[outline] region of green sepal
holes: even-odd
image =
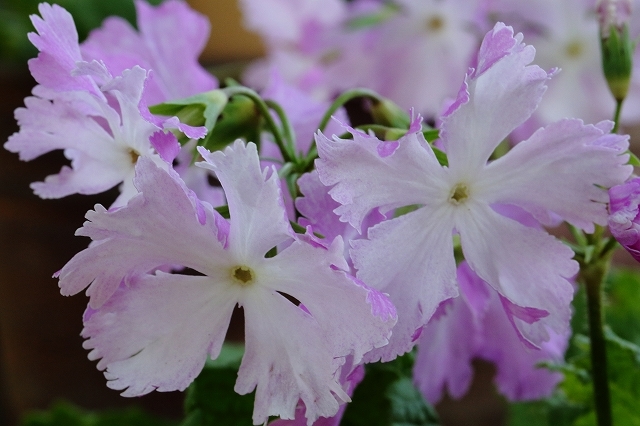
[[[437,129],[427,129],[422,131],[424,138],[425,136],[426,141],[430,143],[438,139],[439,137],[439,130]]]
[[[449,163],[448,162],[448,158],[446,154],[446,153],[439,149],[434,146],[431,146],[434,153],[440,165],[444,167],[448,167]]]
[[[411,123],[411,118],[408,113],[401,108],[396,104],[390,100],[385,98],[380,98],[372,101],[370,111],[376,124],[393,128],[408,129]]]
[[[433,408],[427,403],[418,389],[413,385],[412,370],[414,359],[414,353],[408,353],[388,363],[375,363],[365,365],[365,378],[356,388],[351,401],[347,406],[340,426],[368,426],[373,425],[396,426],[433,426],[439,424],[438,418]]]
[[[629,160],[627,164],[634,166],[640,166],[640,160],[634,153],[629,150],[628,149],[625,153],[625,154],[629,154]]]
[[[609,29],[609,36],[601,39],[602,64],[605,77],[611,92],[617,101],[621,101],[626,98],[631,80],[634,46],[629,36],[628,24],[624,24],[620,30],[612,24]]]
[[[227,103],[219,116],[217,121],[213,127],[209,132],[202,143],[204,147],[211,151],[222,149],[237,139],[243,139],[246,141],[252,141],[258,144],[260,140],[260,129],[262,121],[260,114],[253,100],[246,96],[242,95],[235,95]]]
[[[222,205],[224,206],[219,206],[214,208],[223,218],[228,219],[230,218],[230,214],[228,205]]]
[[[150,113],[165,116],[177,116],[182,123],[194,126],[204,126],[210,131],[214,126],[218,117],[225,107],[229,100],[226,94],[220,90],[213,90],[189,97],[159,104],[149,107]]]
[[[179,426],[244,426],[252,424],[252,418],[254,399],[254,394],[244,395],[237,394],[234,389],[238,371],[244,351],[244,346],[237,344],[224,344],[219,356],[214,360],[208,360],[199,376],[194,381],[187,390],[185,400],[185,419]]]

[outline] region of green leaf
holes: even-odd
[[[237,373],[244,351],[244,347],[240,345],[225,344],[220,354],[216,360],[208,361],[203,370],[193,383],[188,388],[185,401],[185,409],[186,417],[180,426],[251,426],[254,400],[254,395],[239,395],[233,390],[237,377]]]
[[[622,338],[640,346],[640,273],[632,269],[616,269],[611,272],[607,280],[607,289],[605,301],[605,307],[606,321],[613,331]]]
[[[367,426],[374,425],[397,426],[430,426],[439,424],[435,412],[432,407],[427,404],[422,395],[413,384],[411,376],[414,356],[410,353],[388,363],[378,363],[365,365],[366,374],[364,379],[356,389],[352,398],[352,402],[348,405],[341,423],[342,426]]]
[[[176,422],[165,420],[150,415],[137,408],[132,408],[117,410],[109,410],[102,412],[95,412],[84,410],[74,405],[67,402],[62,401],[56,403],[47,411],[40,411],[27,414],[20,426],[175,426]]]

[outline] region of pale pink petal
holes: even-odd
[[[636,260],[640,261],[640,229],[638,217],[639,213],[640,197],[640,178],[636,177],[621,185],[615,186],[609,190],[610,202],[610,214],[608,220],[609,228],[612,234],[616,239]]]
[[[274,170],[265,169],[261,172],[256,146],[253,142],[246,145],[239,140],[223,151],[210,152],[200,146],[198,150],[205,161],[196,163],[198,166],[213,170],[224,188],[232,219],[230,233],[230,250],[242,257],[262,257],[272,248],[292,237],[293,233],[284,209],[278,175]]]
[[[123,286],[103,305],[97,310],[88,309],[84,321],[83,337],[87,339],[83,345],[85,349],[90,349],[89,360],[99,359],[98,368],[105,371],[108,387],[123,391],[122,396],[139,396],[155,390],[164,391],[184,390],[199,374],[208,356],[215,359],[219,354],[238,295],[238,290],[223,277],[174,275],[157,271],[156,275],[148,275],[129,287]]]
[[[316,139],[320,158],[315,162],[321,182],[327,186],[333,186],[328,194],[342,205],[335,210],[341,221],[347,222],[360,231],[363,220],[370,211],[378,206],[383,214],[394,208],[410,205],[433,203],[443,190],[444,185],[442,169],[421,133],[411,133],[397,141],[389,142],[383,141],[355,130],[351,130],[354,139],[344,140],[336,137],[329,139],[321,133],[317,134]]]
[[[19,153],[21,161],[28,161],[53,150],[70,148],[80,150],[90,150],[103,157],[108,152],[112,142],[112,137],[107,130],[77,108],[76,102],[84,103],[86,97],[78,94],[75,100],[67,100],[57,99],[52,101],[35,97],[25,98],[25,108],[16,108],[15,115],[21,130],[11,136],[5,146],[9,151]]]
[[[360,365],[354,368],[352,363],[347,362],[341,367],[340,380],[346,393],[351,397],[358,384],[363,380],[365,371],[364,366]],[[294,420],[287,420],[279,419],[269,423],[269,426],[304,426],[307,424],[306,417],[306,408],[304,403],[300,402],[296,408],[296,415]],[[329,418],[325,417],[319,417],[313,424],[313,426],[339,426],[342,418],[347,407],[347,404],[342,404],[338,412],[335,416]]]
[[[329,188],[325,186],[320,182],[317,171],[313,170],[312,172],[304,174],[298,179],[297,183],[303,196],[296,199],[296,208],[304,217],[299,217],[298,222],[303,226],[311,226],[314,232],[319,232],[328,241],[332,241],[335,237],[340,236],[346,241],[351,241],[363,237],[356,229],[349,224],[339,220],[339,217],[333,211],[340,206],[329,194]],[[377,209],[375,209],[366,216],[362,224],[363,228],[366,229],[382,221],[385,217],[379,213]],[[345,258],[350,259],[348,251],[349,247],[345,243]]]
[[[356,364],[360,363],[363,355],[372,349],[381,347],[387,344],[391,330],[397,319],[395,308],[384,295],[354,279],[338,268],[344,263],[342,241],[339,236],[328,250],[305,243],[296,241],[270,261],[267,286],[276,291],[291,295],[301,302],[322,329],[326,330],[333,348],[334,357],[352,355]]]
[[[155,7],[151,6],[143,1],[136,1],[139,33],[135,32],[128,23],[119,18],[109,18],[100,29],[94,30],[82,45],[83,57],[90,59],[100,59],[104,61],[112,74],[116,75],[127,69],[137,65],[152,71],[145,97],[146,103],[153,104],[172,99],[182,98],[216,88],[217,80],[198,64],[198,58],[204,47],[209,35],[209,24],[206,17],[190,9],[185,2],[172,0]]]
[[[238,374],[235,391],[241,394],[246,394],[256,389],[253,419],[254,424],[263,424],[271,414],[286,419],[294,419],[298,400],[302,400],[306,407],[307,425],[311,426],[318,417],[330,417],[336,414],[339,408],[339,403],[351,401],[334,375],[343,360],[334,359],[332,337],[326,333],[321,324],[312,316],[277,292],[264,290],[248,293],[242,302],[245,314],[245,332],[246,350]]]
[[[458,101],[442,121],[441,137],[446,148],[451,168],[466,173],[476,171],[483,167],[496,146],[513,130],[525,121],[535,110],[545,90],[548,74],[536,65],[527,65],[534,59],[535,49],[521,43],[522,35],[513,36],[513,29],[499,22],[485,38],[478,57],[478,70],[472,72],[466,77],[467,90],[462,89]]]
[[[123,281],[127,283],[132,282],[153,269],[166,264],[190,267],[203,273],[215,271],[220,262],[225,262],[223,246],[226,236],[224,219],[208,208],[204,212],[206,219],[204,224],[199,216],[198,207],[179,179],[160,169],[149,159],[142,157],[137,164],[136,185],[140,193],[128,202],[128,206],[109,212],[99,205],[85,216],[88,220],[75,234],[91,237],[95,244],[74,256],[58,273],[62,295],[71,295],[77,293],[88,286],[87,294],[91,297],[90,306],[96,308],[105,303]]]
[[[57,5],[50,5],[46,3],[41,3],[38,8],[42,18],[36,15],[31,16],[32,22],[38,33],[29,33],[28,38],[40,52],[38,57],[29,61],[29,67],[32,74],[38,83],[56,91],[84,90],[101,97],[101,95],[94,82],[88,77],[72,77],[72,72],[75,68],[77,62],[82,60],[78,40],[78,36],[72,16],[63,8]]]
[[[573,297],[573,286],[568,280],[578,272],[578,264],[573,259],[573,250],[543,231],[525,226],[496,213],[488,206],[475,203],[467,209],[456,211],[456,227],[459,232],[465,257],[474,272],[513,304],[523,308],[532,308],[545,311],[549,314],[548,325],[558,333],[565,332],[571,315],[570,304]],[[546,336],[533,331],[520,329],[525,338],[537,347]],[[530,322],[527,310],[520,312],[512,312],[526,322]]]
[[[609,199],[606,188],[623,183],[633,170],[632,166],[626,164],[628,156],[623,154],[628,146],[628,136],[610,135],[608,126],[601,128],[604,122],[596,126],[583,124],[581,120],[565,119],[537,131],[527,140],[518,144],[506,155],[488,165],[478,185],[478,196],[491,203],[498,202],[515,204],[530,212],[541,222],[549,224],[550,218],[547,211],[553,212],[572,224],[593,233],[593,222],[605,226],[607,219],[607,203]]]
[[[410,213],[381,223],[369,229],[368,240],[353,241],[352,258],[355,266],[358,270],[358,277],[369,286],[388,294],[398,313],[398,322],[393,331],[389,344],[381,349],[376,349],[366,356],[367,362],[378,360],[388,361],[408,351],[413,347],[421,329],[429,320],[441,302],[457,295],[457,288],[453,252],[452,231],[453,227],[452,218],[439,211],[424,207]]]
[[[445,393],[457,399],[465,395],[469,388],[473,375],[472,361],[482,344],[482,320],[490,294],[485,284],[478,285],[477,278],[464,261],[458,268],[457,276],[461,291],[459,296],[442,303],[435,314],[424,328],[418,342],[418,351],[413,372],[415,384],[429,402],[434,404],[440,401]]]
[[[532,348],[523,343],[518,333],[514,330],[497,293],[491,289],[491,297],[487,311],[483,318],[483,342],[482,347],[478,352],[478,356],[495,364],[497,373],[494,379],[500,392],[512,401],[530,400],[543,398],[551,395],[555,388],[562,378],[561,374],[538,365],[542,361],[559,363],[563,361],[570,331],[568,327],[561,335],[547,328],[549,336],[548,341],[541,343],[539,349]]]

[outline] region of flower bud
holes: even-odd
[[[616,101],[620,102],[624,100],[627,94],[631,77],[633,52],[635,47],[629,36],[628,23],[631,12],[631,5],[629,0],[600,0],[597,5],[597,11],[600,23],[602,61],[604,74],[610,89]]]

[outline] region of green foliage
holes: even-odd
[[[606,322],[616,334],[622,338],[640,346],[640,275],[636,270],[628,269],[616,269],[610,274],[606,284],[607,288],[605,303]]]
[[[564,373],[565,378],[558,391],[553,397],[543,401],[515,404],[511,406],[510,426],[596,426],[596,420],[593,399],[593,390],[590,377],[589,340],[583,334],[574,337],[574,345],[580,351],[566,364],[554,368]],[[614,424],[640,426],[640,412],[637,405],[640,400],[640,347],[617,336],[609,329],[605,329],[605,335],[607,342],[607,358]]]
[[[410,353],[388,363],[378,363],[366,365],[366,374],[364,379],[356,389],[353,396],[353,401],[348,405],[341,423],[342,426],[364,426],[374,425],[397,426],[431,426],[439,424],[433,408],[427,404],[422,395],[415,387],[412,382],[412,368],[414,360],[414,355]]]
[[[254,398],[253,394],[241,396],[235,393],[233,389],[237,378],[237,373],[244,350],[244,346],[225,344],[217,360],[207,362],[204,369],[188,389],[185,401],[185,410],[186,418],[179,426],[252,426],[252,417]]]
[[[640,426],[640,412],[638,405],[640,398],[640,319],[640,274],[636,271],[628,269],[618,269],[612,271],[606,282],[605,315],[609,328],[604,330],[607,343],[607,359],[614,425]],[[565,378],[555,395],[547,400],[512,404],[510,408],[510,426],[592,426],[596,425],[590,369],[591,369],[589,353],[590,345],[587,336],[585,292],[580,288],[574,300],[574,317],[572,321],[572,327],[574,334],[567,356],[567,364],[548,367],[561,371]]]
[[[152,416],[136,408],[131,408],[120,410],[111,410],[98,413],[81,409],[67,402],[58,402],[52,406],[50,410],[30,413],[23,420],[20,426],[175,426],[176,422],[169,421]]]

